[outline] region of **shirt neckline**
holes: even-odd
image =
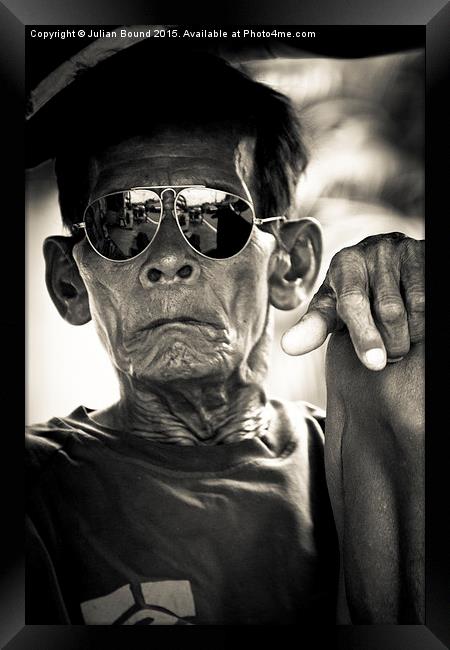
[[[120,453],[132,450],[144,459],[154,464],[173,470],[210,472],[227,470],[240,465],[266,459],[275,459],[277,456],[264,438],[256,437],[220,445],[202,446],[185,446],[168,443],[157,442],[138,435],[130,434],[125,431],[115,430],[97,423],[90,419],[89,414],[95,410],[80,406],[62,421],[87,434],[93,435],[109,447]]]

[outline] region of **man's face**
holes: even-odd
[[[250,242],[243,252],[230,260],[211,260],[198,255],[184,240],[174,218],[165,217],[150,247],[138,257],[120,264],[99,257],[85,238],[74,246],[74,257],[88,291],[91,313],[100,336],[117,369],[145,383],[207,378],[226,379],[237,368],[244,364],[265,330],[268,306],[268,285],[269,261],[275,246],[275,237],[255,228]],[[156,135],[129,139],[96,153],[94,167],[96,172],[91,182],[91,200],[113,192],[137,186],[186,185],[199,184],[248,197],[242,179],[251,186],[251,142],[230,133],[227,129],[215,127],[206,132],[193,129],[164,129]]]

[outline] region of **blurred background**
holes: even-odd
[[[249,61],[243,66],[252,76],[291,97],[299,113],[310,154],[310,163],[298,186],[295,211],[299,217],[312,216],[322,224],[324,240],[324,259],[316,290],[323,279],[332,256],[339,250],[373,234],[398,231],[419,239],[424,237],[424,50],[412,51],[360,59],[295,58]],[[62,233],[52,161],[26,172],[26,372],[27,379],[26,423],[44,421],[55,415],[65,415],[81,404],[91,408],[102,408],[118,398],[118,385],[108,359],[96,336],[92,323],[79,327],[70,326],[61,319],[47,294],[42,246],[45,236]],[[327,345],[303,357],[289,357],[280,348],[280,335],[302,315],[304,309],[290,312],[274,311],[275,333],[266,390],[271,397],[306,400],[323,408],[326,404],[324,362]]]

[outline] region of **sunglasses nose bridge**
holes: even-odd
[[[175,216],[175,203],[176,191],[172,188],[165,188],[161,193],[160,198],[162,206],[162,214],[163,218],[166,216]]]
[[[155,255],[159,256],[163,250],[169,255],[175,253],[177,256],[187,254],[190,258],[189,249],[186,249],[186,239],[179,225],[176,209],[176,191],[171,188],[166,188],[160,195],[161,207],[161,219],[158,230],[152,242],[150,254],[151,256]]]

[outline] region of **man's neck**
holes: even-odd
[[[263,435],[267,431],[269,423],[267,412],[265,395],[259,383],[242,383],[238,377],[233,377],[225,382],[198,383],[194,385],[186,382],[175,385],[153,384],[144,386],[127,378],[121,381],[121,399],[117,403],[105,410],[92,413],[91,418],[101,425],[140,435],[153,441],[183,445],[211,445],[226,444]]]

